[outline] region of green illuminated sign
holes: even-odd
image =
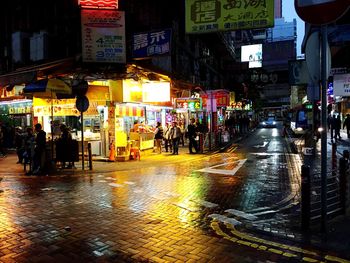
[[[185,0],[186,8],[186,33],[204,33],[222,31],[229,31],[243,29],[265,28],[274,26],[274,0],[192,0]]]

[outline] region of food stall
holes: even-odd
[[[126,104],[115,104],[108,107],[109,117],[109,135],[110,147],[114,147],[115,152],[116,154],[115,159],[119,161],[125,161],[129,159],[130,149],[137,146],[139,150],[144,151],[148,149],[153,149],[154,145],[154,136],[153,132],[150,132],[150,128],[148,128],[143,124],[145,120],[144,117],[145,111],[144,107],[136,105]],[[134,122],[139,122],[137,131],[134,130]]]
[[[52,139],[54,140],[59,138],[61,134],[60,125],[64,124],[70,128],[72,138],[78,141],[80,145],[82,136],[80,114],[75,105],[75,99],[43,99],[34,97],[33,99],[34,123],[42,123],[43,129],[47,135],[48,140]],[[101,117],[97,109],[97,104],[92,102],[88,110],[84,114],[84,143],[90,143],[92,147],[92,155],[101,155],[101,145],[100,122]],[[51,116],[53,116],[52,129],[51,128]]]

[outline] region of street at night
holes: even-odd
[[[285,141],[278,128],[256,130],[221,153],[189,155],[186,148],[181,149],[180,155],[174,156],[164,153],[160,156],[155,154],[140,161],[135,161],[123,167],[118,163],[96,163],[96,171],[87,174],[76,170],[72,175],[43,176],[11,175],[11,171],[2,171],[0,203],[1,207],[1,261],[6,262],[174,262],[295,262],[301,261],[320,262],[331,257],[345,256],[349,258],[349,254],[338,255],[332,251],[321,251],[309,245],[305,246],[298,242],[300,231],[294,231],[290,218],[283,208],[292,203],[297,204],[300,179],[292,167],[300,166],[298,154],[287,154]],[[101,172],[104,165],[106,170],[116,167],[117,172]],[[13,158],[0,159],[2,167]],[[7,167],[19,170],[15,164],[9,163]]]
[[[198,263],[282,263],[287,262],[350,263],[350,0],[101,0],[3,0],[0,9],[0,263],[88,263],[92,262],[131,263]]]

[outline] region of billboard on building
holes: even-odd
[[[125,33],[125,16],[124,12],[110,9],[82,9],[81,12],[82,36],[82,50],[83,62],[121,63],[126,63]]]
[[[338,96],[349,97],[350,95],[350,74],[340,74],[338,75],[334,75],[333,80],[333,92],[334,96]]]
[[[256,44],[254,45],[250,45],[242,46],[241,49],[241,61],[244,62],[249,62],[249,68],[258,68],[262,67],[262,61],[263,57],[262,55],[263,53],[262,44]]]
[[[186,33],[204,33],[222,31],[227,31],[247,29],[266,28],[274,26],[274,0],[249,1],[215,0],[185,0],[186,10]]]
[[[270,43],[265,43],[263,46],[263,65],[264,67],[275,66],[281,67],[283,65],[286,70],[288,67],[288,61],[297,59],[296,58],[296,45],[294,40],[288,40],[284,41],[278,41]]]
[[[154,56],[159,55],[164,55],[170,53],[171,35],[171,29],[164,29],[166,30],[161,30],[149,32],[137,33],[133,35],[132,54],[133,58],[142,58]]]
[[[307,85],[310,81],[310,77],[308,71],[307,65],[305,60],[295,60],[293,61],[289,61],[289,67],[288,71],[289,75],[289,84],[292,85]]]

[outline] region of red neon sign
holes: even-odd
[[[118,9],[118,0],[79,0],[79,5],[83,8],[97,8],[114,9]]]

